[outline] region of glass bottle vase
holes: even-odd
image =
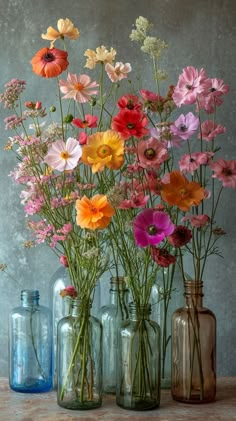
[[[81,303],[77,300],[73,300],[72,305],[72,314],[60,320],[58,324],[57,345],[57,401],[59,406],[69,409],[93,409],[101,406],[102,402],[102,327],[100,321],[94,317],[90,315],[90,305],[85,303]]]
[[[101,321],[103,328],[103,342],[102,340],[103,348],[103,391],[106,393],[116,393],[116,388],[117,354],[118,330],[121,326],[122,321],[128,318],[128,290],[125,284],[125,281],[123,277],[112,277],[110,283],[110,304],[102,307],[100,310],[99,318]]]
[[[9,385],[14,391],[28,393],[46,392],[52,388],[52,322],[51,311],[46,307],[39,305],[39,291],[35,290],[21,290],[21,306],[13,309],[9,316]]]
[[[151,308],[150,304],[145,306],[137,306],[132,303],[129,306],[129,320],[123,322],[119,332],[117,380],[116,401],[117,405],[127,409],[138,410],[147,410],[159,406],[160,400],[160,329],[158,324],[150,319]]]
[[[216,320],[214,314],[208,309],[203,307],[202,302],[203,293],[202,291],[203,283],[200,281],[187,281],[185,284],[185,298],[186,302],[185,307],[179,309],[175,311],[172,317],[172,385],[171,390],[173,399],[183,402],[190,403],[200,403],[211,402],[215,400],[216,390]]]

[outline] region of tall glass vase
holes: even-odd
[[[66,299],[66,297],[62,298],[60,294],[61,291],[71,284],[71,282],[67,268],[61,266],[56,270],[51,279],[50,284],[50,307],[52,311],[52,319],[53,341],[53,380],[54,386],[56,389],[57,383],[56,365],[57,341],[57,327],[58,323],[63,317],[68,316],[71,312],[71,300]],[[100,306],[100,285],[98,282],[93,293],[91,314],[96,317],[98,313]]]
[[[102,307],[100,311],[99,318],[101,321],[103,328],[103,391],[107,393],[116,393],[117,354],[118,338],[118,330],[121,326],[122,321],[128,319],[128,290],[123,277],[112,277],[110,283],[110,304]]]
[[[21,290],[21,306],[13,309],[10,314],[9,319],[9,385],[14,391],[26,393],[35,393],[46,392],[52,388],[52,319],[50,310],[46,307],[39,305],[39,290]]]
[[[145,410],[154,408],[159,406],[160,400],[160,328],[156,322],[150,320],[151,306],[137,306],[133,303],[129,305],[129,320],[123,322],[119,332],[118,363],[116,399],[116,404],[124,408],[136,410]]]
[[[183,402],[190,403],[200,403],[211,402],[215,400],[216,390],[216,320],[214,314],[208,309],[203,307],[202,300],[203,294],[202,290],[203,284],[201,281],[187,281],[185,284],[185,307],[179,309],[175,311],[172,317],[172,385],[171,390],[173,399]]]
[[[182,279],[179,279],[177,271],[175,269],[175,265],[172,265],[167,268],[163,268],[163,270],[158,272],[159,276],[157,282],[152,287],[150,298],[150,302],[152,309],[151,318],[159,324],[161,331],[161,388],[166,389],[171,387],[171,318],[174,311],[182,305],[183,301],[183,296]]]
[[[58,324],[57,347],[57,401],[59,406],[69,409],[92,409],[101,406],[102,402],[102,326],[98,319],[90,315],[90,307],[89,303],[82,303],[75,299],[72,304],[72,314],[60,320]]]

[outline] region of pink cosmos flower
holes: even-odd
[[[88,128],[95,128],[97,127],[97,123],[98,117],[90,114],[86,114],[84,120],[78,118],[74,118],[72,121],[72,125],[73,124],[77,127],[85,129]]]
[[[182,218],[181,220],[182,222],[187,221],[189,220],[192,227],[200,228],[205,226],[210,220],[209,216],[206,214],[199,214],[197,215],[188,215]]]
[[[228,93],[230,89],[229,85],[225,85],[223,80],[222,79],[212,78],[214,79],[209,79],[207,80],[208,84],[207,90],[203,92],[199,97],[199,106],[200,108],[204,108],[207,113],[210,114],[214,112],[216,106],[220,106],[223,102],[223,95]]]
[[[171,264],[174,264],[176,261],[176,257],[170,254],[168,250],[163,248],[160,248],[152,246],[151,245],[150,252],[152,258],[159,266],[163,267],[167,267]]]
[[[182,74],[180,75],[172,97],[176,105],[179,107],[183,104],[187,105],[195,103],[198,95],[205,91],[209,85],[209,82],[205,71],[203,68],[199,71],[192,66],[187,66],[189,67],[184,68]]]
[[[157,141],[155,138],[151,137],[146,140],[142,140],[138,142],[137,149],[137,153],[140,165],[144,168],[159,168],[161,164],[161,163],[165,162],[168,158],[168,154],[167,149],[163,146],[161,142]]]
[[[54,169],[55,169],[61,172],[67,170],[71,170],[76,167],[80,158],[82,154],[82,148],[76,139],[69,137],[65,143],[62,139],[57,141],[52,144],[45,158],[44,157],[44,162]]]
[[[91,78],[87,75],[84,74],[80,75],[73,74],[69,72],[68,73],[67,81],[61,80],[59,82],[60,90],[64,95],[63,99],[67,99],[72,98],[76,101],[80,103],[85,103],[89,101],[92,95],[96,95],[98,93],[98,89],[93,89],[100,85],[95,81],[91,81]]]
[[[236,188],[236,161],[234,160],[229,160],[227,161],[220,158],[217,160],[219,161],[213,162],[209,165],[214,172],[215,173],[211,176],[214,178],[218,178],[222,183],[223,187],[227,187]]]
[[[177,120],[170,127],[171,131],[174,135],[175,136],[179,137],[184,140],[186,140],[190,138],[195,133],[198,128],[199,124],[199,119],[191,112],[190,111],[187,115],[181,114]]]
[[[123,64],[122,62],[116,62],[114,67],[111,63],[107,63],[105,66],[105,71],[106,71],[108,76],[112,82],[116,82],[121,80],[128,77],[127,76],[127,75],[132,69],[131,65],[128,63]]]
[[[200,139],[202,135],[202,137],[204,140],[209,141],[213,140],[218,134],[224,133],[226,132],[226,128],[219,124],[216,125],[213,120],[207,120],[203,122],[201,126],[201,133],[198,134],[198,138]]]
[[[145,101],[152,102],[158,101],[159,97],[160,99],[159,95],[151,91],[143,89],[142,89],[139,91],[142,97]]]
[[[163,241],[165,237],[171,234],[174,230],[174,225],[170,219],[169,215],[167,213],[158,211],[154,209],[148,208],[142,211],[134,220],[133,224],[134,234],[135,241],[137,246],[142,247],[146,247],[149,245],[156,245]]]
[[[199,165],[207,165],[215,153],[211,152],[194,152],[196,153],[182,155],[181,158],[178,163],[179,165],[179,169],[184,173],[191,173],[191,174],[201,166]]]
[[[160,127],[162,128],[157,127],[155,128],[151,128],[150,131],[150,135],[154,138],[158,140],[160,140],[164,147],[168,148],[168,149],[175,146],[178,147],[180,147],[183,141],[183,139],[178,136],[176,136],[171,132],[169,127]]]
[[[144,208],[146,205],[148,201],[150,196],[148,195],[144,195],[144,193],[142,192],[133,192],[131,195],[130,199],[126,200],[123,200],[118,207],[119,207],[119,209],[141,208]]]

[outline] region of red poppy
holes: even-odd
[[[146,127],[149,122],[142,112],[136,110],[122,109],[117,115],[113,117],[112,122],[112,129],[118,131],[122,136],[126,140],[133,136],[140,138],[145,135],[146,135],[150,132]]]
[[[43,48],[37,52],[31,61],[32,66],[32,70],[38,75],[47,78],[56,77],[62,73],[62,72],[68,68],[69,62],[67,61],[68,53],[64,51],[54,48]]]
[[[170,254],[167,249],[151,246],[150,249],[151,256],[154,261],[160,266],[163,267],[167,267],[171,264],[174,264],[176,261],[176,257]]]

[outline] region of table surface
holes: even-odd
[[[0,378],[0,421],[74,421],[78,420],[83,421],[121,421],[125,420],[138,421],[151,421],[153,420],[162,421],[231,421],[236,420],[236,377],[218,378],[217,385],[217,393],[216,402],[209,404],[199,404],[195,405],[178,403],[172,400],[170,390],[161,390],[161,404],[158,409],[147,411],[128,411],[116,406],[114,396],[104,395],[102,408],[87,411],[67,410],[62,408],[57,405],[55,391],[39,394],[24,394],[15,392],[9,389],[7,378]]]

